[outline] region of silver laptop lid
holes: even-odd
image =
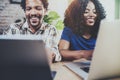
[[[89,75],[88,80],[105,79],[109,78],[120,77],[120,21],[118,20],[114,20],[116,21],[108,21],[110,22],[103,21],[101,24],[97,40],[96,46],[94,51],[94,55],[93,56],[91,65]]]

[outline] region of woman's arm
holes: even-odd
[[[59,47],[60,54],[62,55],[63,59],[69,60],[73,60],[77,59],[84,58],[88,59],[92,56],[93,50],[77,50],[75,51],[69,50],[70,44],[68,41],[64,40],[60,40]]]

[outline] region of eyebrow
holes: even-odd
[[[87,8],[86,8],[85,10],[91,10]],[[96,9],[91,9],[94,10],[96,11]]]
[[[42,8],[42,6],[33,6],[36,7]],[[28,6],[25,7],[27,8],[32,7],[28,5]]]

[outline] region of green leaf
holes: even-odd
[[[62,20],[58,20],[56,24],[57,25],[55,25],[58,30],[63,30],[64,26],[63,21]]]
[[[45,15],[43,20],[48,23],[54,25],[58,30],[62,30],[64,26],[63,21],[58,19],[60,18],[60,17],[58,13],[54,11],[50,11],[47,15]]]

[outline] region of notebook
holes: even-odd
[[[52,80],[52,78],[48,62],[46,55],[45,47],[43,41],[41,40],[37,40],[33,39],[35,40],[30,39],[32,40],[26,39],[25,40],[18,38],[20,39],[2,39],[4,38],[0,36],[0,38],[3,38],[1,39],[0,40],[0,80]]]
[[[116,21],[103,21],[101,22],[98,36],[95,48],[93,55],[92,60],[91,62],[87,61],[89,62],[78,62],[78,64],[76,63],[76,64],[73,62],[65,64],[65,66],[81,77],[84,80],[105,80],[112,79],[120,77],[120,21],[118,20],[114,20]],[[89,65],[88,66],[88,68],[90,64],[89,72],[88,73],[84,71],[84,70],[80,68],[81,66],[81,65],[78,65],[80,64],[83,63],[85,64],[82,64],[82,66]]]

